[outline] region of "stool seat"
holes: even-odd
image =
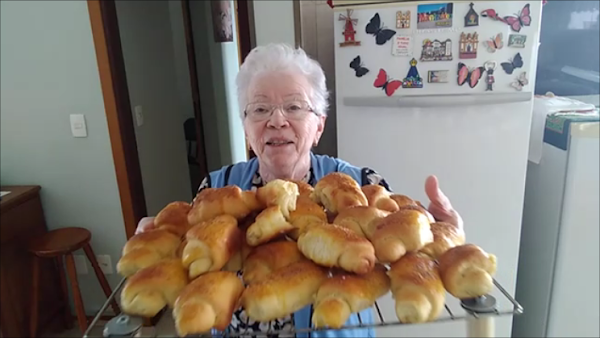
[[[39,237],[31,240],[28,246],[29,251],[40,257],[52,257],[66,254],[82,248],[90,241],[91,237],[90,231],[84,228],[76,227],[70,227],[66,228],[62,228],[50,231]]]

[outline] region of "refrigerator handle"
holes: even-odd
[[[528,102],[532,100],[533,96],[533,92],[514,92],[516,93],[471,94],[418,95],[394,97],[344,97],[342,102],[345,106],[352,107],[398,108],[420,108],[437,107],[460,106],[495,105],[522,102]]]

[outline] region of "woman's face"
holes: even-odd
[[[319,116],[312,112],[302,114],[302,118],[288,118],[282,107],[287,103],[289,107],[297,107],[298,103],[305,102],[312,106],[309,99],[312,89],[305,76],[296,72],[282,71],[280,72],[271,72],[256,76],[251,82],[249,87],[247,101],[250,105],[259,103],[261,106],[278,105],[269,117],[259,120],[250,118],[248,110],[244,121],[244,127],[246,135],[251,147],[261,162],[275,168],[293,168],[297,162],[309,153],[312,146],[317,143],[322,134],[326,116]]]

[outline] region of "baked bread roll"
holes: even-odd
[[[298,192],[299,194],[297,198],[297,201],[303,199],[307,200],[306,199],[310,200],[311,199],[311,195],[314,190],[314,188],[309,184],[303,181],[298,180],[294,180],[288,179],[287,181],[295,183],[298,187]]]
[[[448,250],[438,258],[439,270],[445,288],[450,294],[459,299],[463,299],[474,298],[488,294],[493,290],[493,276],[496,272],[497,262],[496,256],[488,253],[479,247],[473,244],[464,244]]]
[[[255,191],[243,191],[237,186],[230,185],[220,188],[207,188],[198,193],[194,201],[192,208],[188,214],[188,221],[192,226],[204,221],[206,221],[221,215],[230,215],[239,220],[249,215],[251,212],[261,210],[262,206],[256,197]]]
[[[438,318],[444,308],[446,294],[435,261],[426,255],[412,252],[405,255],[397,261],[391,264],[388,274],[391,280],[391,284],[392,296],[395,302],[395,310],[398,320],[403,323],[422,323],[432,321]]]
[[[355,207],[347,208],[341,211],[334,220],[333,223],[349,229],[362,236],[370,240],[372,237],[377,225],[378,221],[391,213],[372,206],[357,206]]]
[[[186,286],[181,292],[175,303],[172,315],[175,322],[175,327],[179,336],[182,337],[189,335],[206,333],[213,328],[223,331],[228,327],[231,321],[233,313],[237,306],[238,301],[244,289],[243,284],[234,272],[220,271],[216,271],[207,273],[199,277]]]
[[[248,229],[246,233],[246,242],[251,246],[256,246],[268,242],[273,239],[290,231],[294,228],[293,225],[288,222],[284,216],[279,206],[270,206],[264,210],[257,216],[255,221]]]
[[[166,306],[174,307],[173,306],[179,294],[188,283],[187,273],[183,267],[180,260],[173,258],[160,261],[154,265],[144,268],[128,278],[122,290],[120,298],[123,312],[130,315],[140,316],[149,318],[153,317],[157,314]]]
[[[449,249],[459,245],[465,244],[465,236],[464,231],[454,224],[443,222],[435,222],[430,225],[434,240],[433,242],[426,245],[420,251],[430,256],[431,258],[436,259]]]
[[[298,185],[292,182],[280,179],[276,179],[269,182],[265,185],[257,189],[256,195],[258,199],[264,206],[269,207],[278,206],[280,209],[283,215],[286,219],[291,211],[295,210],[297,197],[299,196]]]
[[[183,250],[182,257],[182,262],[185,268],[189,269],[189,277],[192,279],[206,272],[219,270],[224,267],[241,245],[240,241],[241,235],[237,225],[237,221],[233,216],[227,215],[222,215],[196,225],[190,229],[186,235],[187,243]]]
[[[361,187],[361,189],[365,195],[368,201],[368,205],[376,208],[390,212],[394,212],[398,210],[398,205],[394,200],[390,198],[391,193],[382,186],[377,184],[370,184]]]
[[[409,197],[405,195],[399,194],[390,194],[390,198],[395,201],[398,207],[401,207],[407,205],[417,205],[416,201]]]
[[[117,272],[124,277],[128,277],[140,270],[156,263],[165,258],[174,258],[182,241],[180,237],[164,229],[157,229],[135,235],[128,240],[124,246],[122,251],[122,255],[116,266]]]
[[[377,227],[372,237],[372,241],[378,261],[382,263],[390,263],[394,262],[410,251],[416,251],[433,241],[433,235],[430,228],[430,223],[427,217],[420,211],[402,209],[393,213],[378,221]]]
[[[356,234],[352,230],[333,224],[322,223],[317,225],[313,224],[309,225],[300,235],[297,242],[299,249],[305,257],[320,265],[327,267],[338,267],[350,272],[361,274],[369,273],[373,268],[375,263],[375,252],[373,246],[367,239]]]
[[[281,241],[273,242],[256,247],[249,255],[245,261],[243,269],[243,279],[246,284],[252,284],[261,281],[270,273],[293,263],[306,259],[300,252],[296,243],[291,241]]]
[[[327,273],[325,269],[308,260],[302,260],[275,271],[270,274],[260,282],[249,285],[243,293],[240,302],[246,313],[252,320],[260,322],[266,322],[284,317],[301,309],[311,304],[318,289],[322,283],[327,277]]]
[[[420,212],[427,216],[428,219],[430,223],[434,223],[436,221],[432,214],[418,202],[415,203],[418,203],[413,205],[409,204],[405,205],[399,207],[399,210],[415,210]]]
[[[293,225],[294,228],[287,234],[291,239],[297,240],[302,230],[308,225],[312,223],[318,223],[327,222],[327,216],[324,209],[318,204],[307,198],[303,198],[299,197],[296,206],[296,210],[291,212],[288,219],[289,223]]]
[[[316,328],[327,327],[338,329],[342,327],[347,321],[352,313],[357,313],[372,306],[376,300],[386,294],[390,288],[390,281],[385,267],[381,265],[376,265],[372,271],[363,275],[359,275],[348,273],[339,273],[324,281],[318,290],[315,300],[312,322]]]
[[[160,229],[164,229],[173,233],[183,238],[185,234],[191,227],[188,221],[188,214],[192,207],[190,203],[177,201],[170,203],[161,210],[156,216],[154,220],[155,228]]]
[[[343,209],[354,206],[362,205],[364,206],[368,205],[367,199],[358,183],[350,176],[346,174],[338,172],[334,172],[324,176],[320,181],[318,181],[311,196],[314,201],[324,206],[329,212],[338,213]]]

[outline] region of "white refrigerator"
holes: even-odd
[[[384,176],[394,191],[427,201],[424,189],[425,178],[431,174],[438,175],[442,188],[464,219],[468,242],[475,243],[498,257],[497,280],[514,296],[515,290],[521,228],[533,94],[540,30],[542,1],[472,1],[443,2],[439,1],[381,1],[333,1],[334,21],[338,156],[358,166],[369,166]],[[405,336],[420,337],[466,337],[465,322],[449,322],[377,328],[379,337]],[[511,336],[512,317],[496,317],[495,334],[498,338]],[[378,303],[387,322],[395,320],[393,302],[389,294]],[[453,313],[464,313],[457,300],[448,295],[447,302]],[[510,303],[497,292],[498,309],[511,309]]]

